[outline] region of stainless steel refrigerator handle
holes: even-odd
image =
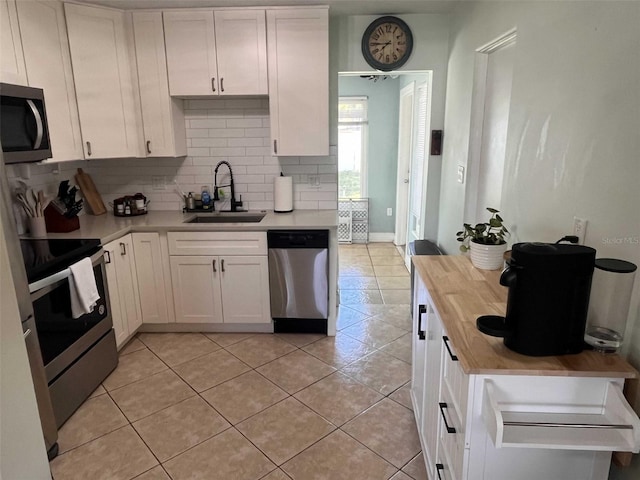
[[[71,273],[70,269],[67,268],[50,276],[35,282],[29,284],[29,292],[32,293],[54,284],[69,277]],[[103,251],[101,250],[91,257],[92,266],[95,266],[101,259],[104,263]]]
[[[37,108],[32,100],[28,99],[27,102],[33,114],[34,118],[36,122],[37,132],[33,147],[35,150],[40,148],[44,133],[43,123],[41,115]]]

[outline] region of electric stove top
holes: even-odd
[[[85,257],[90,257],[100,249],[100,239],[20,239],[22,253],[29,283],[42,279],[67,268],[71,265]]]

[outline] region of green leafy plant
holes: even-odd
[[[469,250],[468,242],[470,241],[481,244],[488,245],[500,245],[506,243],[505,236],[509,234],[508,230],[503,224],[503,220],[496,209],[487,207],[486,210],[492,214],[488,223],[479,223],[474,226],[467,223],[463,224],[464,230],[456,233],[457,241],[464,243],[460,247],[461,252],[465,252]]]

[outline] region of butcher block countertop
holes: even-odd
[[[627,378],[638,378],[638,372],[621,357],[615,354],[605,355],[591,351],[585,351],[579,354],[541,357],[525,356],[512,351],[505,346],[502,339],[485,335],[476,329],[476,317],[488,314],[505,315],[508,289],[499,284],[500,271],[487,271],[474,268],[467,256],[412,256],[416,272],[427,287],[435,309],[441,320],[456,354],[465,373],[472,374],[534,375]]]

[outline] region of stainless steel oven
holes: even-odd
[[[61,426],[117,365],[118,360],[110,310],[104,263],[104,252],[97,241],[63,240],[23,240],[23,254],[29,278],[29,289],[33,306],[36,330],[42,355],[48,385],[57,426]],[[72,317],[69,285],[70,265],[87,256],[91,258],[100,298],[92,312],[75,319]]]

